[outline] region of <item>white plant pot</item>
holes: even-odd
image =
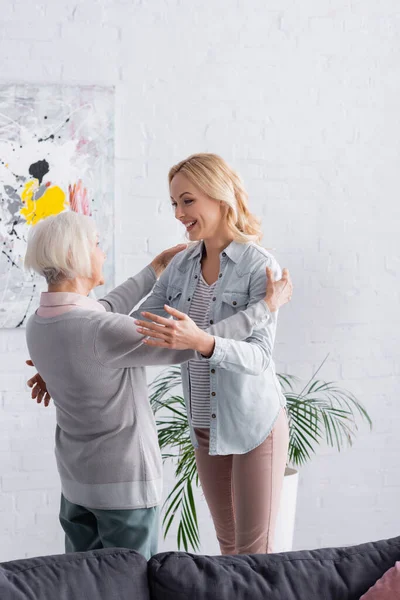
[[[295,469],[287,467],[285,471],[284,481],[282,490],[280,506],[277,520],[275,533],[274,552],[286,552],[292,550],[294,532],[296,508],[298,484],[298,479],[299,473]]]

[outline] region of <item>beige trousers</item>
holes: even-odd
[[[282,409],[268,438],[252,451],[242,455],[209,456],[209,430],[196,428],[195,432],[200,447],[195,452],[198,472],[203,491],[211,514],[222,554],[248,554],[273,552],[274,533],[287,458],[289,433],[286,411]]]

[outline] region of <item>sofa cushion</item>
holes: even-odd
[[[12,561],[0,564],[0,600],[149,600],[147,577],[147,562],[143,556],[134,551],[123,549],[103,549],[89,552],[50,556]]]
[[[158,554],[149,561],[149,583],[152,600],[235,600],[357,600],[391,567],[400,559],[400,537],[389,540],[368,543],[357,546],[265,555],[207,557],[182,553],[168,553]]]

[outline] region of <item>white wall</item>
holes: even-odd
[[[375,423],[372,435],[363,427],[352,450],[341,454],[325,449],[302,471],[295,541],[296,548],[349,544],[398,534],[399,467],[398,346],[399,259],[397,243],[399,227],[398,168],[400,144],[399,91],[400,14],[395,0],[304,0],[300,4],[290,0],[190,0],[113,0],[52,1],[0,0],[0,30],[1,82],[15,82],[116,85],[116,278],[119,282],[146,264],[156,252],[180,239],[182,233],[171,217],[165,178],[170,165],[194,151],[219,152],[243,174],[250,194],[252,210],[263,217],[266,246],[273,247],[280,262],[291,269],[296,288],[292,304],[282,310],[276,352],[278,368],[307,378],[329,351],[330,357],[320,377],[339,381],[365,403]],[[54,412],[32,404],[24,387],[27,375],[24,331],[0,331],[1,416],[0,427],[0,560],[62,551],[62,536],[57,522],[58,480],[52,455]],[[203,552],[216,551],[206,510],[202,508]]]

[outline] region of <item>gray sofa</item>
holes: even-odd
[[[357,600],[391,567],[400,559],[400,537],[390,539],[351,547],[262,555],[212,557],[173,552],[158,554],[148,562],[136,552],[123,549],[110,549],[74,554],[49,556],[13,561],[0,564],[0,600],[236,600]]]

